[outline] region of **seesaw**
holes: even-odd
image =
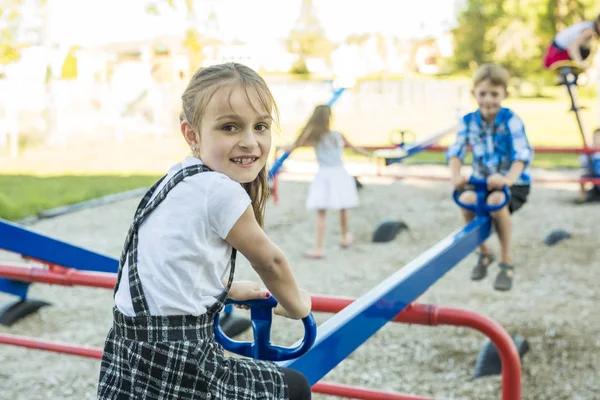
[[[283,366],[296,369],[306,375],[315,392],[365,399],[423,399],[427,398],[319,382],[324,376],[360,346],[387,323],[391,321],[435,326],[441,324],[472,327],[487,335],[493,344],[486,345],[479,354],[475,375],[479,377],[494,373],[494,368],[502,372],[502,400],[515,400],[521,397],[520,356],[527,350],[526,342],[515,341],[496,323],[488,318],[463,310],[416,304],[412,303],[438,280],[491,235],[492,222],[489,213],[499,209],[505,205],[489,206],[485,203],[487,188],[485,181],[472,181],[479,201],[474,205],[460,205],[475,212],[477,216],[473,221],[450,235],[356,300],[344,298],[320,296],[313,296],[313,311],[338,312],[320,326],[313,344],[314,326],[308,319],[304,321],[305,337],[291,348],[279,348],[272,346],[269,340],[271,309],[276,304],[273,300],[250,303],[255,341],[242,344],[233,343],[215,331],[215,337],[226,348],[243,354],[278,362]],[[101,350],[38,341],[12,335],[0,335],[0,343],[74,354],[101,359]],[[454,192],[453,198],[458,201],[458,195]]]
[[[16,301],[11,302],[0,308],[0,324],[10,325],[45,306],[50,305],[47,301],[29,298],[28,291],[31,281],[17,279],[11,275],[21,276],[25,272],[34,274],[45,270],[51,273],[45,281],[43,273],[40,282],[49,283],[80,284],[78,278],[84,284],[98,282],[99,287],[114,288],[114,282],[110,283],[110,274],[115,274],[118,270],[118,260],[96,252],[41,234],[4,220],[0,219],[0,248],[20,255],[26,259],[39,263],[48,269],[32,269],[24,265],[0,265],[0,270],[4,269],[4,274],[0,271],[0,291],[17,297]],[[250,327],[250,321],[233,313],[233,308],[230,306],[225,309],[221,322],[225,331],[232,336],[236,336]],[[81,271],[93,272],[93,275],[87,275]]]
[[[577,124],[584,148],[589,149],[581,117],[579,112],[582,108],[578,106],[576,93],[577,81],[578,77],[584,70],[577,64],[570,60],[563,60],[552,64],[551,69],[556,72],[567,89],[571,103],[571,110],[575,115]],[[600,178],[600,171],[596,169],[593,157],[591,152],[585,152],[587,159],[587,169],[585,177],[590,178]],[[589,203],[600,202],[600,186],[594,185],[586,194],[586,198],[584,203]]]

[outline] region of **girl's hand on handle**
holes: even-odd
[[[291,319],[302,319],[309,315],[312,308],[312,303],[310,294],[304,289],[298,288],[299,293],[301,302],[304,306],[302,311],[295,314],[287,311],[279,302],[274,311],[275,314],[281,316]]]
[[[261,300],[269,298],[271,294],[257,282],[249,281],[236,281],[232,283],[228,297],[233,300],[239,301],[256,300]],[[236,304],[235,307],[242,309],[249,309],[249,306]]]

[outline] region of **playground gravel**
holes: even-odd
[[[509,333],[524,336],[532,347],[522,362],[523,399],[600,399],[600,312],[600,242],[599,205],[574,206],[569,201],[576,196],[575,186],[553,187],[539,185],[534,188],[529,203],[514,216],[514,242],[517,274],[514,289],[506,294],[492,290],[496,268],[481,282],[470,282],[469,275],[476,256],[470,256],[453,269],[420,298],[419,302],[466,309],[487,315],[502,324]],[[361,206],[350,213],[351,228],[357,242],[347,250],[338,248],[338,214],[329,215],[325,260],[306,260],[301,254],[312,245],[314,234],[314,215],[304,209],[307,182],[285,181],[280,182],[280,204],[268,206],[266,228],[271,237],[285,252],[300,284],[313,293],[358,297],[462,225],[458,210],[451,200],[448,182],[430,182],[408,179],[391,183],[364,181],[365,187],[360,191]],[[486,338],[477,332],[464,328],[388,324],[323,379],[325,381],[446,399],[500,399],[500,376],[473,380],[475,359]],[[23,400],[52,399],[94,399],[100,364],[98,360],[0,345],[0,399]],[[29,296],[50,301],[52,305],[10,327],[0,326],[0,332],[100,348],[111,323],[112,294],[111,290],[34,284]],[[32,229],[114,257],[118,256],[138,198],[35,222]],[[388,219],[400,219],[410,227],[388,243],[371,243],[371,237],[378,222]],[[272,334],[273,343],[290,345],[301,336],[302,324],[276,317]],[[553,247],[544,246],[543,239],[548,233],[558,228],[570,230],[574,237]],[[256,279],[256,275],[245,260],[240,260],[236,279]],[[0,252],[0,260],[16,261],[14,255]],[[326,322],[330,314],[315,314],[318,323]],[[498,246],[495,236],[490,243],[497,252]],[[317,400],[336,398],[314,394]],[[11,299],[0,295],[0,304]]]

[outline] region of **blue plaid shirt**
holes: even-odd
[[[581,154],[579,160],[580,158],[580,163],[582,168],[586,169],[586,175],[593,171],[592,176],[600,176],[600,152],[590,154],[592,155],[588,156],[587,154]],[[590,169],[589,160],[590,156],[591,156],[593,163]]]
[[[522,121],[514,112],[507,108],[501,108],[497,115],[493,124],[486,123],[482,118],[479,110],[465,115],[462,119],[457,134],[456,142],[447,149],[446,156],[447,161],[453,157],[459,157],[463,164],[469,145],[473,154],[473,178],[484,179],[493,174],[497,173],[503,175],[507,174],[513,162],[522,161],[525,165],[524,171],[514,185],[531,185],[530,165],[533,160],[534,152],[528,141]]]

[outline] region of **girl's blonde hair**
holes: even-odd
[[[317,144],[324,134],[330,131],[331,107],[327,105],[317,105],[315,108],[309,120],[302,130],[295,143],[297,147],[306,145],[308,144],[313,145]]]
[[[218,90],[227,86],[239,85],[244,88],[249,104],[252,105],[250,94],[255,95],[274,122],[277,123],[279,114],[275,100],[265,81],[253,69],[238,63],[226,63],[199,69],[191,79],[182,96],[182,111],[180,115],[180,121],[187,121],[193,129],[197,140],[201,146],[200,129],[202,119],[209,101]],[[255,217],[260,226],[264,228],[264,215],[268,190],[268,177],[266,164],[260,171],[256,179],[251,182],[242,184],[251,199]],[[255,109],[256,113],[260,111]]]
[[[504,68],[496,64],[488,63],[480,66],[475,72],[473,76],[473,86],[476,86],[480,83],[485,80],[489,80],[493,86],[503,86],[505,90],[508,85],[509,75],[508,71]]]

